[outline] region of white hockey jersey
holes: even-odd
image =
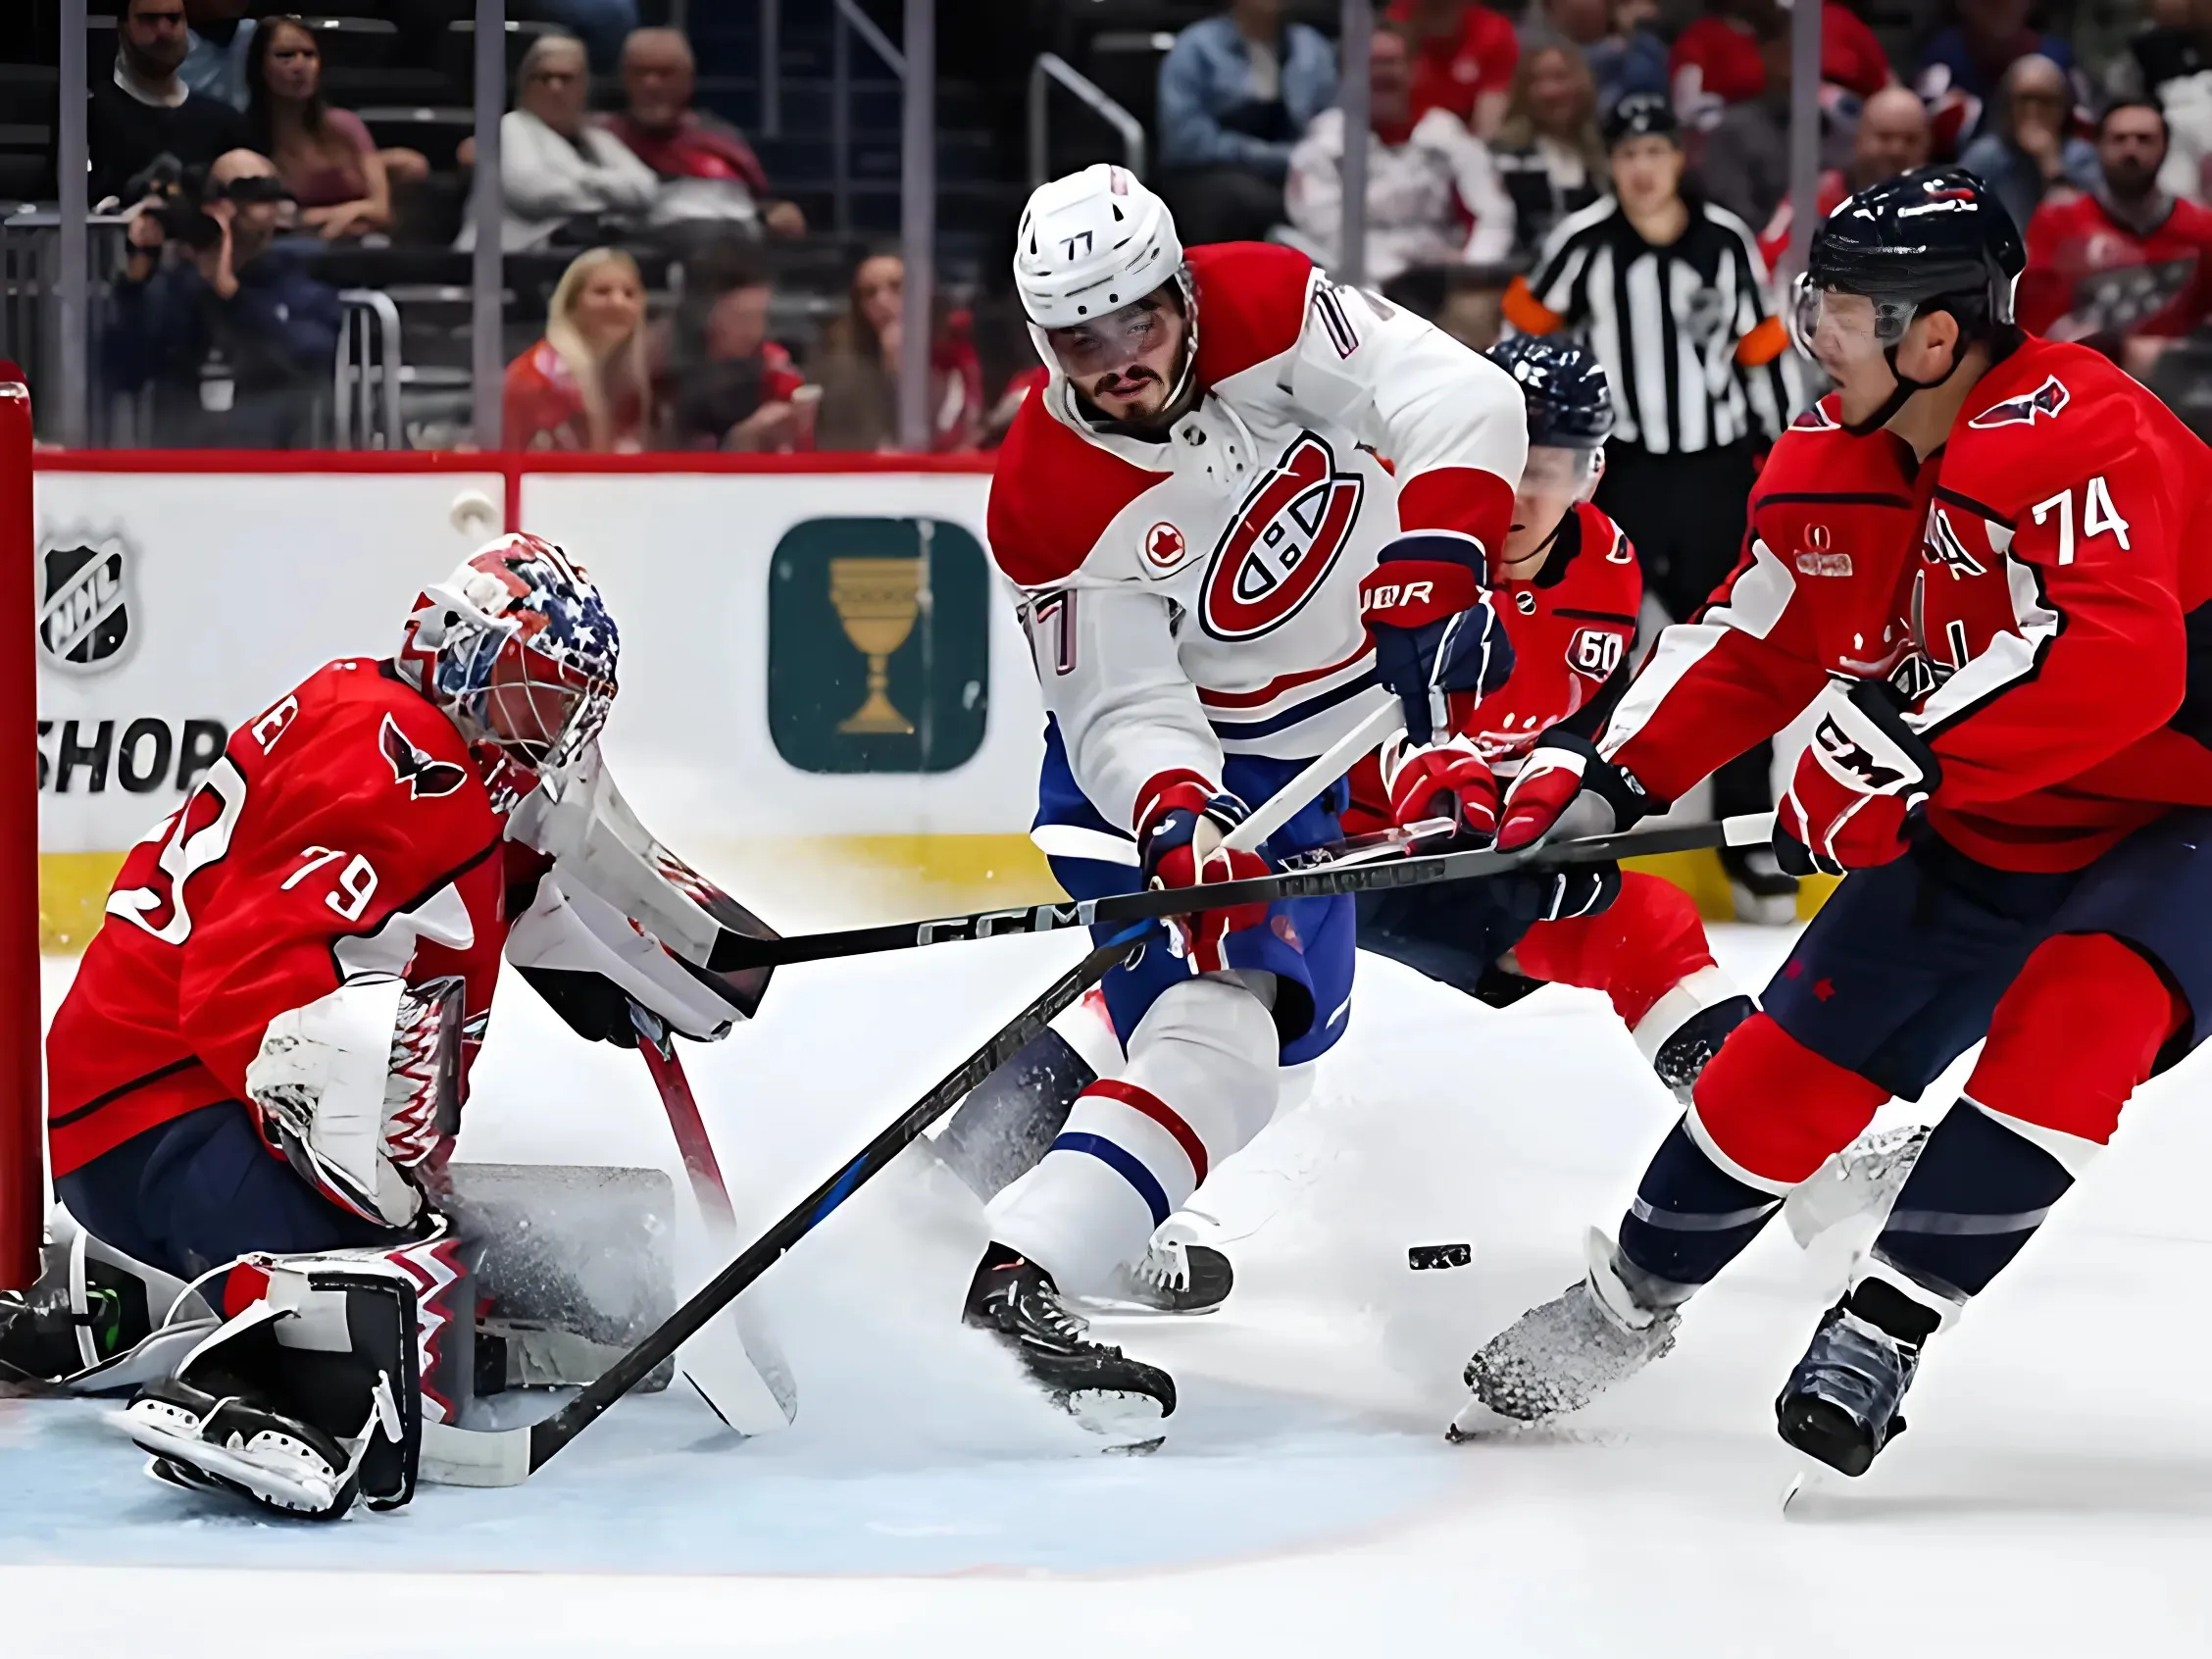
[[[1360,613],[1358,585],[1401,529],[1449,529],[1497,551],[1507,531],[1527,446],[1524,397],[1510,376],[1417,317],[1328,279],[1302,253],[1270,244],[1220,244],[1188,250],[1197,302],[1199,403],[1158,442],[1099,431],[1085,422],[1062,374],[1023,405],[998,458],[987,525],[995,562],[1020,588],[1046,706],[1058,721],[1076,782],[1109,822],[1126,827],[1162,774],[1187,772],[1218,787],[1225,754],[1311,759],[1384,701]]]

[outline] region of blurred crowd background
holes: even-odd
[[[256,0],[14,0],[0,60],[0,350],[29,370],[44,441],[107,445],[758,452],[989,449],[1041,375],[1007,281],[1013,224],[1032,179],[1104,159],[1132,167],[1169,197],[1186,241],[1267,237],[1296,244],[1479,346],[1549,311],[1530,288],[1585,213],[1613,196],[1649,240],[1678,200],[1707,224],[1741,225],[1770,285],[1789,257],[1790,11],[1774,0],[1527,0],[1518,13],[1464,0],[936,0],[926,303],[908,304],[901,164],[906,5],[877,0],[508,0],[499,51],[479,57],[472,0],[349,0],[334,14],[285,14]],[[2032,256],[2019,304],[2029,327],[2105,349],[2201,427],[2211,425],[2212,0],[1795,0],[1820,5],[1818,208],[1927,159],[1954,159],[1986,176],[2020,222]],[[478,97],[487,63],[499,73],[497,263],[477,256]],[[1347,72],[1365,82],[1364,229],[1357,250],[1344,248]],[[81,67],[84,235],[56,175],[65,144],[64,69]],[[63,50],[82,7],[81,59]]]

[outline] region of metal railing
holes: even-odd
[[[331,408],[333,448],[396,450],[405,447],[400,399],[402,377],[402,336],[399,310],[389,294],[376,289],[346,289],[339,292],[341,314]]]
[[[832,66],[831,133],[833,224],[840,236],[851,232],[851,155],[852,143],[850,36],[856,33],[903,84],[906,72],[906,56],[860,8],[856,0],[835,0],[832,16],[831,42]]]
[[[113,273],[124,265],[128,220],[116,215],[90,217],[77,243],[90,279],[72,284],[65,265],[70,251],[56,208],[27,208],[0,221],[0,356],[17,361],[34,385],[64,386],[75,377],[81,402],[74,420],[61,396],[33,407],[41,437],[49,441],[112,443],[132,441],[128,410],[93,390],[98,377],[97,332],[92,321],[104,314]]]
[[[1116,129],[1123,142],[1124,165],[1140,179],[1144,176],[1146,161],[1145,129],[1131,113],[1055,53],[1041,53],[1032,65],[1029,84],[1029,159],[1031,187],[1042,185],[1049,176],[1049,112],[1051,83],[1058,82]]]

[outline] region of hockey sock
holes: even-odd
[[[1188,1197],[1215,1163],[1238,1150],[1270,1120],[1276,1103],[1279,1043],[1272,1016],[1263,1001],[1235,979],[1200,977],[1170,986],[1148,1009],[1129,1038],[1128,1063],[1119,1079],[1099,1079],[1078,1096],[1061,1131],[1037,1167],[1001,1193],[985,1210],[994,1236],[1045,1268],[1062,1290],[1081,1295],[1102,1287],[1116,1267],[1141,1256],[1154,1230]]]
[[[2110,1136],[2132,1088],[2149,1076],[2159,1050],[2187,1014],[2149,962],[2108,935],[2066,935],[2040,945],[1996,1009],[1987,1042],[1963,1097],[1932,1131],[1874,1245],[1874,1258],[1953,1306],[1980,1292],[2009,1264]]]
[[[1519,973],[1539,980],[1605,990],[1622,1022],[1634,1030],[1669,992],[1695,974],[1715,966],[1694,903],[1686,892],[1659,877],[1628,871],[1615,903],[1597,915],[1533,924],[1511,952]]]
[[[1782,1196],[1862,1130],[1885,1096],[1885,1091],[1803,1047],[1762,1013],[1738,1025],[1697,1080],[1695,1103],[1669,1134],[1645,1173],[1619,1237],[1621,1256],[1639,1271],[1682,1288],[1703,1285],[1735,1258],[1778,1210]]]

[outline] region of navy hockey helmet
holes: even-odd
[[[1896,372],[1896,351],[1915,317],[1925,312],[1945,311],[1957,319],[1963,342],[1986,340],[2005,348],[2016,334],[2014,289],[2026,262],[2022,238],[2008,211],[1979,176],[1954,166],[1920,169],[1874,184],[1846,199],[1816,228],[1790,310],[1790,329],[1800,349],[1811,356],[1831,295],[1860,296],[1872,303],[1870,348],[1879,348],[1898,381],[1897,390],[1873,419],[1850,425],[1861,433],[1882,427],[1913,393],[1939,382],[1914,382]]]
[[[1516,379],[1526,400],[1530,445],[1590,450],[1601,448],[1613,429],[1615,416],[1606,375],[1596,356],[1579,343],[1550,337],[1521,335],[1498,342],[1483,354]]]

